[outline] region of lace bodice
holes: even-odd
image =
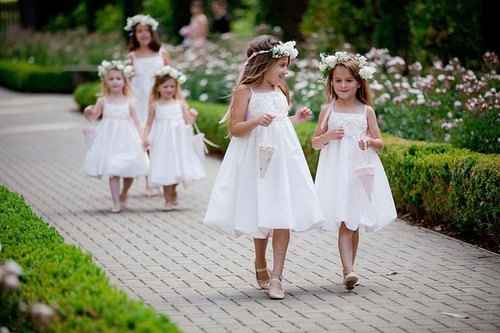
[[[122,103],[116,104],[118,103],[110,103],[106,101],[104,101],[103,114],[103,119],[110,119],[129,120],[130,118],[129,111],[130,111],[128,102]]]
[[[248,107],[248,118],[253,118],[265,113],[272,114],[276,116],[275,120],[283,119],[288,117],[289,106],[286,97],[282,92],[277,90],[264,92],[257,92],[251,89],[251,95]]]
[[[178,102],[172,102],[174,103],[162,104],[156,104],[155,115],[156,119],[159,120],[182,121],[183,121],[183,116],[182,107],[180,103]]]
[[[331,129],[342,127],[344,130],[344,137],[353,137],[358,138],[366,134],[368,128],[366,110],[366,106],[362,106],[362,111],[354,112],[336,112],[334,106],[332,106],[332,109],[329,115],[328,124],[328,128]]]

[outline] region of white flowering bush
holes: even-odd
[[[500,97],[499,92],[498,58],[492,52],[484,56],[484,70],[474,71],[464,68],[455,58],[446,65],[436,61],[433,66],[426,68],[420,63],[408,64],[401,57],[391,56],[386,49],[371,49],[367,54],[356,56],[360,63],[374,95],[374,102],[382,130],[405,138],[443,142],[451,142],[459,146],[483,152],[499,152],[500,141],[499,126]],[[184,88],[189,99],[205,102],[227,102],[245,57],[241,46],[233,48],[229,47],[222,47],[212,44],[201,54],[170,47],[169,50],[177,67],[185,72],[188,78]],[[348,55],[344,52],[338,52],[332,55],[323,55],[319,60],[312,57],[297,58],[290,66],[288,74],[288,82],[291,92],[294,109],[301,105],[309,105],[317,117],[321,106],[325,101],[324,73]],[[345,48],[352,52],[348,44]]]

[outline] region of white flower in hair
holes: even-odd
[[[173,67],[168,65],[166,65],[159,69],[155,74],[156,77],[160,77],[168,75],[169,76],[176,80],[180,83],[183,84],[186,80],[187,79],[185,75],[180,71]]]
[[[351,61],[355,63],[359,69],[359,74],[362,79],[367,80],[372,79],[375,72],[376,72],[376,68],[372,65],[368,63],[366,57],[358,54],[354,54],[343,51],[337,51],[334,55],[330,55],[320,54],[320,58],[319,69],[323,77],[326,78],[331,70],[335,68],[339,64],[343,64]]]
[[[132,31],[135,25],[139,24],[148,25],[149,25],[155,32],[159,24],[155,19],[148,15],[144,15],[140,14],[141,15],[136,15],[132,17],[127,18],[127,22],[125,28],[124,26],[124,30],[128,31]]]
[[[104,79],[107,73],[111,70],[118,70],[122,72],[125,77],[129,78],[133,76],[134,75],[134,71],[132,66],[127,62],[118,60],[114,60],[110,61],[104,60],[98,67],[98,74],[101,79]]]
[[[298,51],[295,47],[296,43],[295,41],[289,41],[285,43],[279,42],[279,44],[274,46],[271,50],[273,58],[290,57],[291,60],[296,58],[298,55]]]

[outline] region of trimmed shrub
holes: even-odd
[[[95,104],[97,100],[97,97],[100,92],[100,82],[91,82],[89,83],[85,83],[78,86],[73,93],[74,98],[76,102],[82,110],[87,106]]]
[[[0,63],[0,85],[4,86],[10,89],[26,92],[45,92],[68,93],[72,92],[74,88],[73,83],[73,77],[72,73],[64,71],[61,67],[55,66],[43,66],[32,64],[19,62],[5,61],[3,59]]]
[[[56,309],[57,318],[50,328],[51,332],[180,332],[164,315],[159,315],[152,309],[137,301],[130,300],[125,293],[111,286],[103,271],[92,262],[92,258],[75,246],[66,244],[60,235],[37,216],[33,212],[20,196],[0,185],[0,242],[2,246],[0,253],[0,262],[10,259],[15,260],[23,269],[22,286],[18,294],[0,296],[0,322],[16,332],[31,332],[30,322],[15,316],[20,312],[12,310],[12,298],[18,297],[27,303],[43,302]]]

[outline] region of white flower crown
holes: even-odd
[[[125,77],[129,78],[133,76],[134,75],[134,71],[132,66],[128,64],[128,62],[118,60],[114,60],[110,61],[104,60],[98,67],[98,74],[101,79],[104,79],[107,73],[111,70],[118,70],[122,72]]]
[[[140,24],[149,25],[155,32],[159,24],[155,19],[148,15],[144,15],[140,14],[142,15],[136,15],[132,17],[127,18],[127,22],[125,27],[124,28],[125,31],[132,31],[135,25]]]
[[[342,51],[338,51],[333,55],[324,54],[320,54],[320,61],[319,68],[321,73],[324,78],[326,78],[331,70],[335,68],[339,64],[344,64],[350,61],[354,62],[358,66],[359,70],[359,74],[362,79],[367,80],[372,79],[373,75],[376,71],[375,67],[369,64],[364,56],[358,54],[354,54]]]
[[[159,77],[165,76],[167,75],[178,81],[179,83],[183,84],[186,80],[187,79],[185,75],[180,71],[171,66],[167,65],[165,66],[164,66],[154,74],[156,75],[154,76]]]
[[[249,58],[251,58],[257,55],[267,53],[271,53],[273,58],[290,57],[290,61],[291,60],[295,59],[298,55],[299,51],[295,48],[296,42],[294,41],[289,41],[285,43],[279,42],[280,43],[268,50],[264,50],[253,53]]]

